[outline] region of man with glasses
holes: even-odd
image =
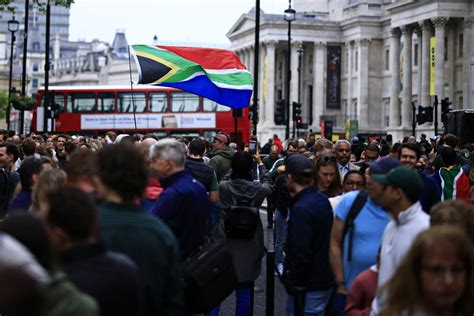
[[[365,162],[368,163],[378,160],[380,156],[380,150],[379,146],[375,143],[369,143],[366,147],[364,151],[365,157]]]
[[[369,163],[369,169],[366,170],[366,180],[367,188],[365,197],[363,191],[354,191],[346,193],[334,210],[335,217],[331,233],[331,244],[330,251],[331,265],[335,278],[337,286],[336,308],[343,311],[346,296],[349,289],[356,276],[366,269],[375,264],[375,260],[382,236],[384,230],[389,221],[388,213],[383,209],[380,203],[380,197],[383,191],[383,185],[373,181],[372,176],[376,174],[385,174],[394,168],[400,166],[399,160],[391,158],[385,158],[380,161]],[[353,220],[353,225],[349,230],[346,226],[349,217],[353,217],[354,211],[351,212],[353,205],[357,206],[356,201],[360,204],[359,211]]]

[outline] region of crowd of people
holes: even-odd
[[[201,137],[191,140],[179,137],[159,139],[154,135],[106,133],[104,137],[34,134],[24,137],[0,131],[0,279],[0,315],[193,315],[186,302],[182,264],[208,242],[223,242],[230,253],[238,284],[236,291],[236,315],[249,315],[251,308],[251,290],[261,271],[262,259],[265,254],[264,227],[259,217],[250,235],[238,236],[229,232],[229,217],[237,206],[259,210],[266,202],[268,226],[274,233],[275,271],[288,293],[286,314],[293,315],[300,295],[304,296],[304,315],[472,315],[474,311],[474,211],[471,205],[474,201],[474,144],[461,144],[455,135],[418,139],[412,136],[395,143],[389,134],[381,140],[367,141],[358,137],[334,142],[309,133],[300,139],[280,140],[277,135],[255,150],[245,145],[240,148],[224,133],[217,133],[211,142]],[[217,304],[207,315],[218,315],[221,307]]]

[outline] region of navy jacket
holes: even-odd
[[[187,169],[173,174],[166,178],[160,180],[162,186],[164,190],[158,198],[154,207],[151,213],[162,219],[171,229],[178,240],[180,246],[182,259],[186,258],[189,254],[204,242],[207,235],[207,225],[210,215],[211,206],[206,189],[198,180],[197,181]]]
[[[441,196],[440,191],[437,184],[433,179],[422,172],[419,172],[419,174],[424,183],[424,188],[419,197],[420,202],[425,213],[429,214],[432,207],[437,203],[441,201]]]
[[[287,245],[287,254],[285,260],[284,274],[286,279],[291,287],[303,287],[308,291],[319,291],[326,290],[332,287],[334,283],[333,276],[329,260],[329,250],[330,236],[333,220],[333,215],[331,206],[327,197],[323,194],[319,192],[312,186],[310,186],[301,191],[293,200],[290,205],[290,218],[288,222]]]

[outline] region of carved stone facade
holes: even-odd
[[[473,74],[474,34],[472,28],[474,17],[474,3],[470,0],[449,1],[433,0],[341,0],[321,1],[293,0],[293,6],[297,12],[296,19],[291,26],[292,50],[290,92],[290,103],[298,100],[298,87],[301,87],[301,102],[303,106],[303,123],[308,123],[308,129],[319,132],[321,119],[332,119],[335,133],[344,133],[344,124],[347,119],[358,119],[360,134],[372,135],[391,133],[396,140],[412,134],[412,104],[431,106],[435,96],[430,94],[430,40],[433,36],[436,40],[434,93],[439,100],[448,96],[455,109],[472,108],[474,85],[472,81]],[[277,99],[287,99],[286,95],[288,22],[281,15],[260,13],[260,38],[259,109],[261,113],[258,134],[259,139],[264,140],[275,134],[284,135],[285,126],[274,125],[274,109]],[[248,14],[243,14],[230,30],[227,35],[231,42],[231,47],[253,73],[255,13],[253,8]],[[341,46],[341,97],[339,109],[327,108],[326,103],[328,47]],[[431,122],[417,127],[417,133],[434,134],[434,128]],[[300,45],[303,49],[301,74],[298,79],[298,55],[297,50]]]

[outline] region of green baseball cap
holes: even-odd
[[[416,201],[419,197],[424,188],[424,184],[421,178],[415,170],[405,167],[398,167],[393,169],[386,174],[373,174],[372,177],[374,181],[384,185],[390,185],[394,187],[399,188],[405,193],[410,200]]]

